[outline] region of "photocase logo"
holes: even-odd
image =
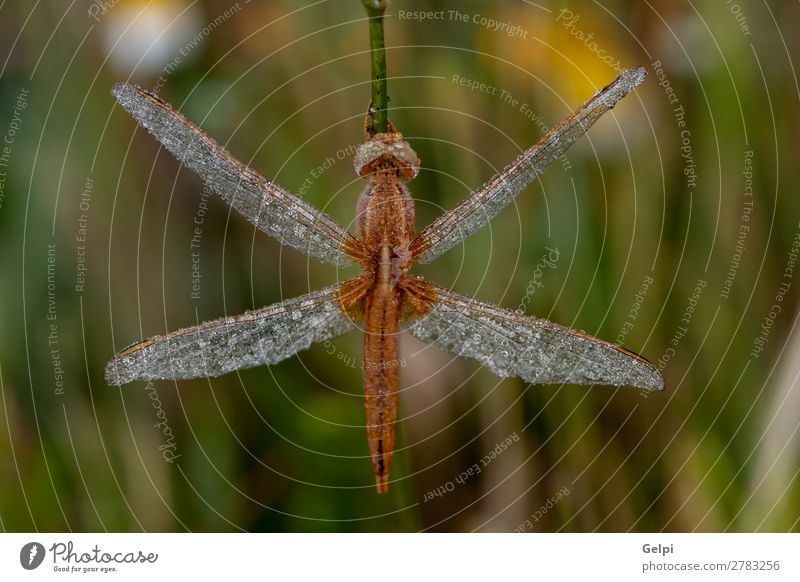
[[[37,542],[29,542],[23,546],[20,552],[20,562],[23,568],[27,570],[33,570],[40,566],[45,557],[45,549],[43,545]]]

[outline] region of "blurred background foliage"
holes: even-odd
[[[800,281],[787,270],[799,228],[798,151],[797,2],[579,2],[394,1],[386,21],[391,118],[423,159],[424,170],[413,183],[419,228],[465,196],[615,75],[614,64],[647,66],[648,80],[487,228],[419,273],[466,293],[623,343],[662,365],[667,389],[646,397],[629,388],[527,385],[402,338],[401,423],[389,495],[375,495],[364,431],[360,337],[353,333],[279,364],[213,379],[106,387],[103,366],[116,350],[139,338],[282,300],[352,275],[308,260],[259,233],[210,195],[115,104],[109,87],[128,78],[155,90],[239,157],[351,227],[361,183],[352,172],[352,146],[360,141],[369,80],[368,35],[359,1],[131,0],[66,3],[9,1],[0,4],[0,132],[8,138],[0,202],[0,526],[5,530],[512,531],[799,530],[797,342],[791,344]],[[520,437],[486,466],[479,461],[510,435]],[[441,10],[442,19],[422,21],[399,11]],[[746,152],[752,152],[752,199],[746,195]],[[477,463],[482,470],[462,483],[455,478]],[[198,297],[192,297],[193,263],[201,275]],[[460,78],[487,84],[484,91],[463,87]],[[684,109],[686,127],[679,129],[674,108]],[[195,226],[201,230],[198,250],[190,248]],[[679,101],[668,102],[667,82]]]

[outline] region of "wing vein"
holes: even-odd
[[[111,385],[119,385],[136,380],[192,378],[217,376],[234,370],[276,363],[317,342],[332,338],[354,329],[354,324],[342,308],[340,285],[336,284],[315,292],[237,316],[222,318],[150,338],[124,349],[109,362],[106,368],[106,381]]]
[[[642,82],[646,74],[644,67],[623,70],[612,83],[598,92],[502,171],[493,177],[454,208],[442,215],[420,232],[411,244],[411,250],[414,260],[424,263],[430,262],[467,238],[474,232],[487,224],[554,161],[576,141],[605,113],[610,110],[626,95]]]
[[[426,315],[412,322],[408,329],[416,337],[452,353],[477,360],[500,377],[516,376],[533,383],[559,383],[629,385],[649,390],[663,389],[663,381],[659,372],[650,362],[630,351],[594,337],[539,319],[518,314],[468,297],[425,281],[425,285],[434,291],[426,300],[429,307]]]
[[[206,184],[234,209],[264,233],[293,248],[327,263],[342,267],[349,265],[364,252],[361,242],[322,211],[307,203],[233,157],[209,136],[156,96],[140,88],[127,84],[114,85],[112,93],[126,111],[180,161],[199,175]]]

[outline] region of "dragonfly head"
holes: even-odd
[[[414,151],[407,142],[403,140],[401,133],[378,133],[370,139],[359,145],[354,158],[354,167],[358,176],[365,177],[375,174],[379,170],[387,170],[396,169],[398,177],[404,180],[411,180],[418,174],[420,165],[419,159]]]

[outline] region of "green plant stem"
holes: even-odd
[[[371,135],[386,132],[388,128],[388,103],[384,32],[383,20],[387,6],[387,0],[361,0],[369,18],[369,29],[371,53],[371,106],[369,115],[368,130]]]

